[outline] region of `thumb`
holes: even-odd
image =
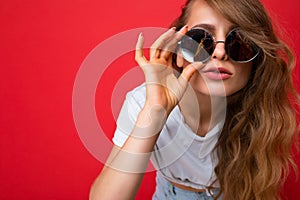
[[[178,80],[182,86],[186,86],[188,82],[194,73],[200,69],[203,65],[203,63],[201,62],[195,62],[193,63],[192,63],[185,67],[178,79]]]

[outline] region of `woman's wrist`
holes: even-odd
[[[167,112],[162,106],[158,105],[151,105],[146,103],[145,105],[140,112],[137,119],[135,126],[135,130],[131,136],[140,138],[144,138],[151,137],[159,133],[163,127],[166,121],[167,117]]]

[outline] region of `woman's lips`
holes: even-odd
[[[228,70],[224,68],[220,67],[219,68],[215,67],[211,67],[211,68],[204,70],[203,73],[207,78],[214,80],[225,80],[231,77],[232,75],[232,73]]]

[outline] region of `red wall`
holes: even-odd
[[[101,42],[123,31],[141,27],[167,27],[174,17],[177,16],[184,1],[165,0],[139,1],[126,1],[66,0],[62,1],[56,0],[30,0],[26,1],[16,0],[0,1],[0,102],[0,199],[8,200],[21,199],[69,199],[78,200],[87,199],[90,185],[101,169],[102,165],[93,152],[97,150],[101,151],[110,147],[110,145],[96,146],[94,150],[89,149],[89,144],[77,130],[73,119],[72,104],[73,87],[79,68],[88,54]],[[141,77],[133,75],[122,82],[118,82],[128,71],[135,66],[132,51],[122,56],[106,67],[99,81],[95,97],[96,101],[96,110],[99,122],[108,139],[110,140],[115,127],[112,109],[117,111],[124,97],[125,90],[142,81]],[[295,0],[284,2],[277,0],[265,0],[266,5],[287,30],[298,54],[300,53],[300,38],[298,34],[300,30],[299,14]],[[154,189],[154,172],[146,174],[137,199],[149,199]],[[296,199],[300,194],[300,182],[295,182],[294,177],[290,176],[285,188],[284,195],[289,199]],[[297,80],[297,85],[300,87],[299,64],[294,74]],[[112,91],[117,83],[119,89]],[[128,86],[124,85],[129,79]],[[121,47],[117,43],[115,48]],[[300,167],[299,157],[297,163]],[[108,52],[115,49],[107,49]],[[88,117],[84,119],[90,121]]]

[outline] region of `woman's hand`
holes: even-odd
[[[135,59],[144,72],[146,83],[146,106],[150,106],[151,109],[153,106],[163,108],[166,113],[170,113],[172,109],[176,106],[182,97],[188,85],[188,82],[191,77],[202,65],[202,63],[196,63],[190,64],[185,67],[182,72],[178,78],[175,76],[173,67],[172,66],[172,54],[176,47],[179,40],[186,34],[187,30],[187,26],[184,26],[180,31],[176,32],[174,27],[170,29],[159,37],[153,44],[150,49],[150,58],[148,61],[145,57],[143,51],[144,38],[141,32],[139,36],[137,44],[136,43]]]

